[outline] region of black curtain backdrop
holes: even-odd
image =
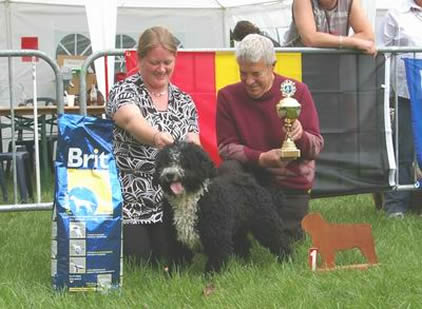
[[[319,115],[321,132],[325,140],[325,146],[317,161],[316,181],[313,188],[312,197],[334,196],[378,191],[388,188],[388,166],[385,136],[384,113],[384,56],[380,55],[375,58],[366,55],[354,54],[347,55],[325,54],[302,54],[302,79],[309,87],[314,99]]]

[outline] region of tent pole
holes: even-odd
[[[12,33],[11,24],[11,15],[10,4],[10,0],[5,0],[5,14],[6,32],[6,43],[7,49],[12,49],[12,36],[11,31]]]
[[[108,58],[106,54],[104,57],[105,79],[105,97],[104,95],[106,102],[108,99],[109,88],[108,77]]]
[[[223,34],[223,43],[225,48],[230,47],[230,35],[227,34],[228,23],[227,22],[227,9],[219,0],[215,0],[215,1],[220,7],[223,11]],[[228,44],[226,43],[229,42]]]

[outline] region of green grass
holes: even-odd
[[[41,179],[40,187],[41,195],[41,203],[48,202],[52,202],[54,198],[54,174],[49,170],[48,179],[46,180]],[[8,199],[6,202],[1,191],[0,195],[0,208],[2,204],[13,205],[15,204],[15,199],[13,177],[12,173],[9,171],[6,173],[5,171],[5,178],[6,188],[8,192]],[[36,203],[37,199],[36,177],[35,177],[34,173],[31,173],[31,178],[32,190],[33,194],[31,198],[30,195],[26,201],[27,202],[22,202],[18,186],[16,189],[17,196],[16,198],[17,204],[27,204]],[[41,173],[41,177],[43,176]]]
[[[312,211],[319,211],[329,222],[346,223],[366,222],[372,224],[377,253],[380,264],[367,270],[342,270],[326,273],[312,273],[307,265],[307,252],[311,245],[309,237],[296,244],[295,251],[290,261],[281,264],[265,249],[255,244],[249,261],[232,258],[222,273],[210,279],[203,277],[204,257],[198,254],[192,266],[179,270],[171,279],[158,269],[147,266],[136,266],[126,263],[124,267],[124,283],[120,291],[110,294],[89,293],[77,294],[55,292],[51,287],[50,274],[50,238],[51,214],[47,212],[15,213],[0,213],[0,308],[422,308],[422,217],[410,215],[403,220],[389,219],[374,207],[370,195],[356,195],[352,196],[311,200]],[[343,265],[365,262],[357,251],[339,253],[336,264]],[[214,293],[206,297],[202,290],[211,282],[215,287]]]

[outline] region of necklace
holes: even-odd
[[[164,91],[160,92],[150,92],[151,95],[155,97],[159,97],[163,96],[167,94],[167,91]]]
[[[160,92],[155,92],[151,91],[146,87],[147,92],[151,95],[150,96],[157,98],[161,97],[167,94],[169,92],[166,90],[164,90]]]
[[[155,92],[149,89],[150,87],[150,86],[144,79],[144,86],[147,91],[150,95],[152,97],[158,98],[163,96],[167,94],[168,92],[168,84],[166,87],[163,91],[157,91]]]

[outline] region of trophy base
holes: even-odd
[[[299,149],[281,149],[281,159],[284,160],[294,160],[298,158],[299,158],[301,153]]]

